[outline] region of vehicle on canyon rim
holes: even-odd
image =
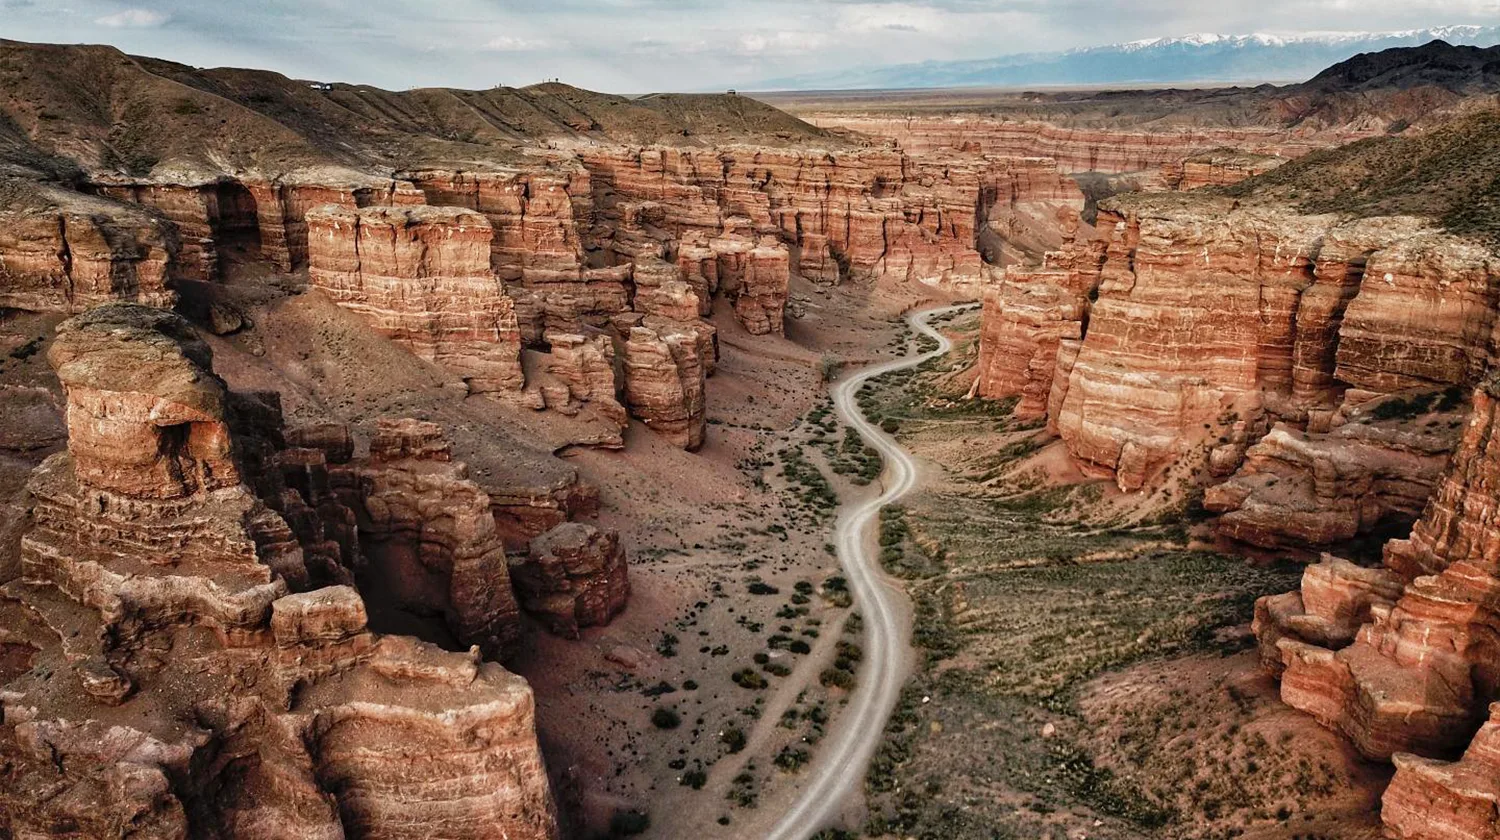
[[[691,837],[1500,838],[1497,739],[1500,437],[1500,48],[1431,42],[1351,56],[1301,83],[1193,89],[795,91],[610,95],[564,85],[393,90],[241,69],[203,69],[107,47],[2,41],[0,52],[0,838]],[[513,36],[493,52],[541,49]]]

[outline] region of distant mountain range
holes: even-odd
[[[864,89],[994,86],[1111,85],[1279,81],[1283,82],[1307,80],[1330,65],[1358,54],[1398,47],[1417,46],[1438,39],[1454,45],[1492,46],[1500,43],[1500,26],[1458,25],[1426,29],[1385,32],[1325,32],[1282,35],[1273,34],[1225,35],[1208,33],[1145,40],[1059,52],[1018,54],[982,60],[938,61],[864,68],[767,80],[756,88],[764,90]]]

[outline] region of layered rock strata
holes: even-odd
[[[1086,239],[1068,246],[1070,270],[1018,270],[988,291],[989,311],[982,333],[979,392],[994,397],[1021,396],[1027,412],[1036,412],[1045,393],[1049,420],[1082,468],[1115,479],[1126,491],[1141,488],[1166,464],[1194,450],[1205,456],[1220,437],[1216,469],[1233,472],[1242,453],[1279,420],[1319,434],[1347,421],[1355,405],[1412,388],[1472,387],[1492,357],[1497,259],[1484,247],[1431,230],[1415,219],[1397,217],[1344,222],[1330,216],[1300,216],[1273,209],[1237,206],[1223,198],[1163,194],[1114,199],[1101,207],[1100,230],[1107,240],[1094,301],[1086,292],[1098,254]]]
[[[709,150],[652,147],[584,149],[578,153],[589,170],[600,219],[617,227],[646,229],[680,242],[732,233],[743,235],[773,235],[786,243],[797,258],[791,269],[814,279],[834,280],[836,275],[862,281],[883,278],[928,282],[974,283],[983,277],[977,248],[979,225],[991,223],[991,211],[998,205],[1005,209],[992,220],[1003,229],[1011,223],[1016,208],[1033,209],[1058,203],[1082,207],[1083,196],[1071,181],[1060,176],[1051,161],[1026,161],[946,154],[921,159],[886,150],[839,152],[732,147]]]
[[[1410,827],[1412,795],[1463,782],[1463,775],[1402,754],[1410,753],[1430,759],[1453,757],[1471,742],[1500,686],[1494,641],[1495,591],[1500,582],[1495,549],[1496,484],[1500,471],[1500,416],[1496,409],[1500,386],[1490,378],[1475,392],[1473,414],[1441,486],[1408,538],[1387,543],[1382,570],[1353,569],[1332,559],[1307,572],[1302,590],[1258,602],[1255,625],[1264,660],[1281,675],[1283,700],[1345,735],[1369,758],[1396,760],[1408,777],[1393,784],[1395,801],[1408,803],[1392,815]],[[1473,791],[1455,787],[1431,801],[1440,814],[1449,807],[1461,810]],[[1487,735],[1470,747],[1473,761],[1484,760]],[[1397,836],[1451,836],[1416,832]]]
[[[56,190],[38,189],[38,194],[19,196],[0,212],[0,307],[36,312],[75,313],[108,301],[123,300],[170,308],[176,299],[166,282],[178,251],[178,237],[171,225],[131,207]],[[0,196],[7,196],[6,184],[0,181]]]
[[[441,616],[455,639],[466,645],[477,645],[488,657],[501,657],[520,635],[519,616],[510,581],[503,540],[496,529],[490,496],[468,477],[468,466],[452,459],[451,446],[438,425],[409,419],[381,419],[371,440],[369,458],[335,472],[334,481],[358,515],[361,546],[368,564],[361,572],[361,587],[368,597],[378,596],[409,613]]]
[[[1382,406],[1405,405],[1409,398],[1434,406],[1443,402],[1442,397],[1420,392],[1367,402],[1351,411],[1346,422],[1329,432],[1305,432],[1282,422],[1248,448],[1232,441],[1210,452],[1210,469],[1227,472],[1243,461],[1230,479],[1207,489],[1203,507],[1220,515],[1215,524],[1217,534],[1235,541],[1265,548],[1302,548],[1340,544],[1383,527],[1414,523],[1439,482],[1462,427],[1461,401],[1453,400],[1447,411],[1423,412],[1415,419],[1380,421]]]
[[[706,427],[705,378],[707,374],[700,332],[667,324],[663,325],[641,322],[627,327],[621,346],[625,401],[631,412],[647,426],[675,445],[693,452],[703,445]]]
[[[808,117],[814,124],[893,140],[905,151],[916,155],[945,149],[1012,157],[1044,157],[1054,159],[1064,172],[1101,172],[1116,173],[1154,171],[1215,149],[1229,148],[1257,154],[1297,157],[1316,149],[1354,140],[1372,133],[1357,128],[1325,134],[1289,132],[1281,128],[1231,128],[1199,127],[1150,131],[1103,128],[1077,128],[1036,121],[974,116],[894,118],[835,114],[816,114]]]
[[[1161,169],[1161,180],[1167,189],[1187,191],[1209,186],[1228,186],[1269,171],[1284,163],[1286,159],[1276,155],[1259,155],[1232,149],[1218,149],[1163,165]]]
[[[580,628],[606,624],[626,606],[630,590],[625,552],[616,535],[582,523],[565,523],[532,540],[527,555],[513,560],[510,569],[522,607],[535,616],[552,632],[570,638],[578,638]]]
[[[1105,257],[1105,239],[1091,238],[1085,230],[1085,241],[1070,239],[1062,250],[1045,253],[1041,267],[1012,266],[986,284],[983,291],[982,329],[974,390],[977,395],[990,398],[1019,397],[1015,410],[1017,417],[1034,419],[1047,416],[1056,372],[1064,346],[1074,347],[1081,341],[1091,298],[1096,294]],[[1072,237],[1078,236],[1076,218]]]
[[[332,167],[295,171],[276,177],[225,176],[202,182],[134,181],[115,176],[87,184],[88,191],[120,201],[143,205],[171,223],[179,233],[180,249],[172,268],[175,276],[205,282],[218,280],[224,260],[264,260],[281,272],[291,271],[308,265],[308,212],[327,203],[350,209],[375,205],[407,206],[426,203],[423,193],[408,181],[388,179]]]
[[[379,332],[408,347],[417,355],[456,373],[473,392],[517,391],[524,385],[520,362],[520,335],[514,304],[490,268],[492,228],[483,215],[455,208],[378,206],[355,210],[326,205],[308,213],[310,282],[340,305],[362,316]]]
[[[35,523],[22,544],[22,578],[0,588],[6,654],[0,676],[1,827],[18,836],[400,837],[417,830],[451,838],[556,838],[556,817],[534,732],[532,694],[524,681],[473,653],[450,653],[407,638],[370,633],[361,595],[337,580],[350,574],[339,554],[350,520],[331,489],[326,452],[344,452],[343,436],[325,429],[293,437],[325,448],[287,448],[274,399],[232,394],[212,372],[209,351],[175,315],[147,307],[119,304],[99,308],[60,327],[49,354],[68,397],[69,450],[50,457],[31,477]]]

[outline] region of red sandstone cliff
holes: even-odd
[[[1432,231],[1415,219],[1391,218],[1342,223],[1333,218],[1234,205],[1222,198],[1141,195],[1107,202],[1099,224],[1106,246],[1081,238],[1041,269],[1012,269],[1004,281],[988,287],[977,390],[988,397],[1019,396],[1021,413],[1038,417],[1044,410],[1077,462],[1087,470],[1114,477],[1124,490],[1139,489],[1164,465],[1189,453],[1215,449],[1215,469],[1226,475],[1238,468],[1245,452],[1278,420],[1319,435],[1347,422],[1355,407],[1377,397],[1411,389],[1473,386],[1492,355],[1496,258],[1480,245]],[[1447,448],[1440,441],[1400,443],[1391,438],[1379,447],[1404,447],[1430,460],[1425,468],[1402,471],[1410,486],[1395,507],[1411,511]],[[1236,506],[1226,495],[1221,510]]]
[[[1255,628],[1265,664],[1282,678],[1282,699],[1346,735],[1368,757],[1394,760],[1398,772],[1385,796],[1382,816],[1392,836],[1404,838],[1494,838],[1493,723],[1481,726],[1500,687],[1496,669],[1494,596],[1500,577],[1495,558],[1496,481],[1500,471],[1496,382],[1491,377],[1474,393],[1472,417],[1446,474],[1409,539],[1387,543],[1383,569],[1360,569],[1333,557],[1307,570],[1301,590],[1257,602]],[[1456,765],[1439,760],[1455,757],[1469,745]]]
[[[310,281],[336,302],[368,319],[376,330],[409,347],[417,355],[455,372],[473,392],[518,390],[524,385],[519,361],[520,339],[514,304],[490,269],[491,228],[484,216],[455,208],[413,207],[371,207],[355,211],[326,205],[308,214]]]
[[[172,306],[176,297],[166,284],[178,250],[178,236],[170,224],[127,206],[62,190],[0,180],[0,306],[37,312],[75,313],[110,300],[129,300],[159,306]]]

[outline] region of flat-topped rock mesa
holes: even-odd
[[[0,816],[17,836],[98,836],[363,837],[397,837],[424,826],[450,837],[557,837],[556,814],[534,731],[532,693],[525,681],[479,656],[369,630],[365,601],[350,583],[363,576],[363,545],[409,538],[435,573],[451,563],[459,632],[485,644],[515,617],[504,556],[487,513],[491,502],[448,461],[433,429],[383,425],[374,458],[354,462],[348,432],[332,426],[285,434],[274,395],[233,394],[212,372],[211,353],[181,318],[156,308],[110,303],[63,324],[48,353],[68,396],[69,448],[47,459],[31,476],[34,525],[23,539],[21,577],[0,588],[6,655],[0,675],[0,753],[5,756]],[[413,513],[373,520],[368,513],[412,503]],[[479,606],[489,624],[471,625],[467,606]],[[416,485],[410,498],[397,492],[402,480]]]
[[[527,385],[522,369],[522,344],[515,304],[491,268],[492,226],[483,214],[454,207],[371,207],[353,210],[327,205],[308,214],[311,237],[309,279],[313,286],[367,320],[376,330],[459,376],[472,393],[516,393]],[[588,320],[570,321],[541,337],[549,350],[529,391],[537,406],[574,414],[587,406],[616,428],[615,438],[599,443],[619,446],[618,432],[626,426],[625,408],[680,445],[695,449],[703,443],[703,378],[712,371],[717,352],[713,327],[699,320],[699,304],[673,264],[656,261],[670,276],[646,287],[649,293],[637,302],[650,313],[643,316],[626,309],[627,299],[598,313],[611,317],[597,328]],[[765,294],[753,295],[749,280],[735,307],[759,318],[769,331],[767,308],[785,300],[786,265],[780,264],[780,294],[768,303]],[[645,329],[676,349],[669,353],[632,340],[633,332]],[[752,251],[740,276],[755,275],[763,261]],[[683,295],[683,304],[671,304],[674,293]]]
[[[1496,382],[1491,376],[1474,392],[1472,416],[1441,484],[1408,538],[1386,543],[1383,567],[1368,570],[1331,556],[1306,571],[1301,590],[1258,600],[1254,627],[1266,668],[1280,677],[1282,700],[1347,736],[1366,757],[1395,762],[1397,774],[1385,794],[1382,819],[1393,836],[1418,838],[1493,837],[1493,723],[1485,723],[1498,688],[1493,641],[1494,593],[1500,574],[1494,559],[1495,487],[1500,471]]]

